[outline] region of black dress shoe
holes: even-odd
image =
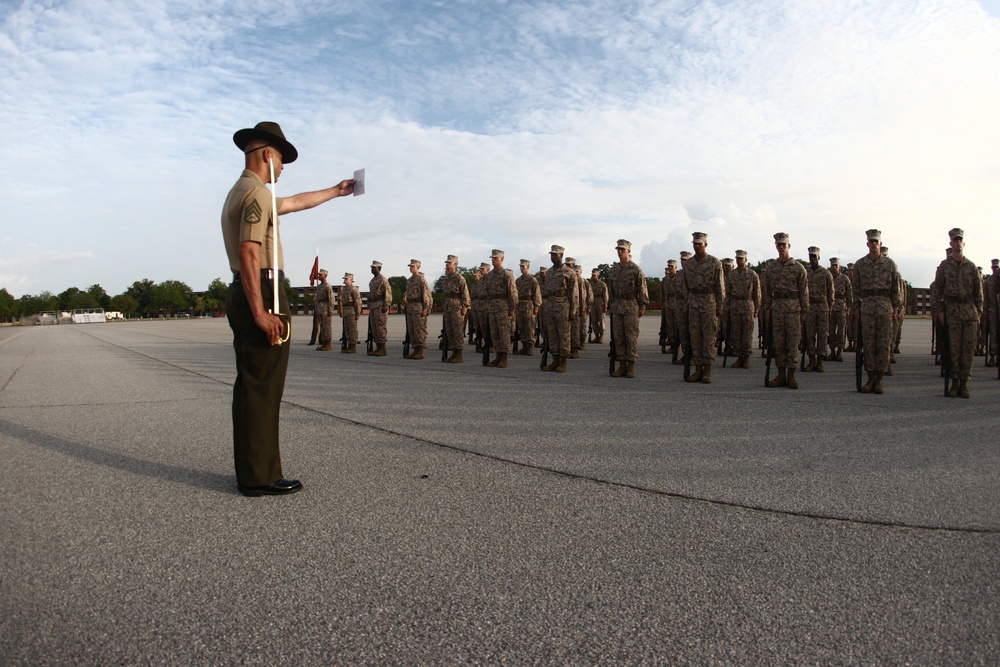
[[[238,489],[243,495],[253,497],[265,495],[287,495],[302,490],[303,486],[299,480],[291,480],[281,479],[269,485],[261,486],[248,486],[238,485]]]

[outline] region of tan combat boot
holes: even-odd
[[[770,380],[766,385],[773,388],[785,386],[787,382],[786,377],[786,369],[780,368],[776,377]]]
[[[559,364],[559,357],[554,355],[552,359],[553,359],[551,363],[541,368],[544,371],[549,371],[547,372],[555,371]]]
[[[579,357],[579,351],[577,350],[572,350],[570,354],[569,358],[574,359],[580,358]]]
[[[624,376],[626,371],[626,362],[620,361],[615,363],[618,364],[615,370],[611,374],[612,378],[613,377],[619,378]]]
[[[838,347],[836,350],[835,361],[838,362],[843,362],[842,353],[842,349]]]
[[[507,353],[498,353],[496,367],[499,368],[508,368]]]
[[[967,380],[963,379],[960,382],[958,390],[958,396],[964,398],[969,399],[970,395],[967,385]]]
[[[696,372],[691,374],[686,380],[686,382],[693,383],[700,382],[704,374],[703,368],[700,364],[697,368]]]
[[[414,352],[409,358],[415,360],[424,360],[424,346],[417,346]]]
[[[802,371],[805,372],[812,372],[816,370],[816,363],[817,365],[816,355],[809,354],[809,362]]]
[[[356,347],[356,343],[353,343],[348,346],[346,352],[350,354],[355,354],[357,351]]]
[[[799,386],[794,376],[795,370],[794,368],[787,368],[787,374],[786,383],[789,388],[798,390]]]
[[[385,348],[385,343],[376,343],[376,350],[372,352],[372,356],[383,357],[387,355],[386,346]]]
[[[892,376],[893,374],[892,367],[890,366],[892,365],[888,366],[886,371],[884,375],[888,376]]]
[[[534,346],[530,343],[528,343],[525,347],[524,356],[533,356],[533,352]]]
[[[331,344],[327,343],[320,346],[316,348],[318,352],[319,351],[329,351],[333,350]]]
[[[879,394],[884,394],[883,374],[879,373],[876,373],[876,380],[873,388],[871,393]]]
[[[749,370],[751,368],[749,360],[750,356],[751,355],[747,354],[743,356],[742,366],[740,366],[744,369],[748,369]]]
[[[485,364],[489,367],[497,367],[498,364],[500,359],[500,354],[498,353],[495,358],[494,358],[489,361]]]
[[[635,379],[634,364],[633,360],[626,362],[626,368],[625,377],[631,379]]]
[[[873,390],[877,381],[877,374],[874,372],[867,372],[868,380],[865,385],[863,385],[861,389],[861,393],[871,393]]]
[[[448,359],[448,363],[463,363],[463,350],[455,350],[450,358]]]
[[[567,368],[566,364],[567,358],[565,357],[558,357],[559,361],[554,371],[560,373],[566,372]]]
[[[710,384],[712,381],[712,374],[711,376],[712,366],[710,365],[705,365],[703,368],[703,373],[701,381],[704,384]]]
[[[822,356],[818,356],[816,362],[815,371],[820,373],[824,372],[823,361],[824,360]]]

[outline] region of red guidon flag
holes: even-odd
[[[310,287],[314,286],[316,281],[319,280],[319,258],[317,253],[309,278],[310,282]]]

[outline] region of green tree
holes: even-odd
[[[599,274],[601,281],[607,283],[609,279],[610,273],[611,265],[607,263],[598,264],[596,268],[599,270]]]
[[[13,296],[7,292],[6,288],[0,288],[0,320],[7,322],[12,321],[16,315],[17,303]]]
[[[407,277],[399,276],[387,277],[388,281],[392,290],[393,298],[393,303],[401,307],[405,293]]]
[[[135,314],[139,308],[139,304],[137,300],[126,292],[116,296],[111,299],[111,310],[118,311],[128,318]]]
[[[124,293],[136,301],[137,306],[134,311],[138,315],[148,317],[154,315],[156,311],[152,306],[153,292],[156,285],[152,280],[145,279],[134,282]]]
[[[111,310],[111,298],[103,288],[98,284],[94,284],[87,288],[86,292],[97,302],[98,306],[106,310]]]
[[[19,313],[22,317],[48,311],[54,311],[59,310],[59,298],[46,290],[37,296],[26,294],[17,300]]]
[[[151,306],[155,312],[168,315],[187,310],[191,307],[191,288],[182,282],[174,280],[168,280],[153,287],[152,292]]]

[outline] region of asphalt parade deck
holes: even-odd
[[[0,577],[0,663],[5,665],[210,664],[216,665],[495,664],[871,664],[994,665],[1000,663],[1000,472],[997,440],[1000,381],[977,357],[970,399],[948,399],[930,355],[930,321],[906,320],[903,349],[882,397],[855,392],[853,353],[821,374],[798,373],[801,389],[765,389],[760,355],[750,371],[715,367],[712,385],[689,385],[656,345],[657,318],[644,319],[636,380],[609,378],[605,345],[590,345],[563,375],[538,371],[539,357],[511,357],[509,369],[486,368],[467,346],[464,365],[442,364],[434,346],[422,362],[401,358],[402,317],[392,316],[386,358],[318,352],[305,344],[310,320],[296,317],[281,428],[285,475],[303,480],[305,491],[288,497],[246,498],[237,493],[232,467],[230,400],[235,371],[230,332],[224,319],[0,328]],[[436,337],[441,316],[431,316],[429,328]]]

